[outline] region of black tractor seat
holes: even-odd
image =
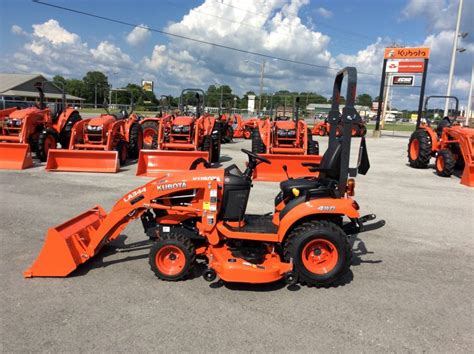
[[[324,154],[319,165],[315,166],[309,167],[309,172],[319,172],[319,177],[313,177],[289,179],[280,183],[280,188],[285,199],[289,197],[291,199],[298,196],[293,194],[293,189],[297,189],[299,192],[299,196],[305,196],[314,198],[329,197],[335,197],[334,191],[338,183],[341,159],[341,153],[342,149],[341,140],[340,140],[328,148]]]

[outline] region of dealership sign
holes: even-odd
[[[415,78],[415,76],[413,75],[396,75],[392,76],[392,85],[395,86],[414,86]]]
[[[391,73],[423,73],[424,67],[424,61],[407,61],[391,60],[387,60],[386,68],[386,72]]]
[[[430,48],[420,47],[412,48],[414,47],[407,47],[405,48],[385,48],[384,59],[428,59],[430,54]]]

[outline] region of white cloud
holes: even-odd
[[[89,70],[100,70],[106,72],[119,72],[124,76],[129,76],[130,70],[134,71],[136,67],[128,54],[124,53],[119,47],[107,41],[102,41],[94,48],[90,48],[87,43],[83,42],[78,34],[70,32],[64,28],[54,19],[41,24],[34,24],[32,33],[21,32],[28,38],[21,51],[14,54],[11,64],[16,71],[23,72],[38,72],[48,76],[61,75],[72,77],[81,77]],[[20,33],[17,27],[14,33]]]
[[[322,7],[319,7],[317,10],[317,12],[321,17],[326,18],[331,18],[333,15],[333,13],[329,10]]]
[[[12,33],[16,35],[24,35],[27,33],[22,29],[23,28],[17,25],[12,25],[11,30]]]
[[[128,44],[135,46],[137,46],[145,42],[151,35],[151,34],[147,26],[143,24],[141,24],[133,29],[126,37],[126,40]]]
[[[79,35],[69,32],[59,25],[58,21],[52,19],[42,24],[36,24],[32,26],[34,30],[33,35],[39,38],[43,38],[49,41],[54,45],[65,44],[73,44],[79,41]]]
[[[336,66],[335,60],[327,49],[330,38],[322,33],[314,31],[302,23],[299,13],[302,7],[308,4],[310,0],[264,0],[257,2],[250,0],[233,0],[222,3],[210,0],[206,0],[203,4],[191,10],[178,22],[170,24],[165,30],[180,35],[189,36],[198,39],[256,52],[260,52],[301,61],[305,61],[324,66]],[[245,58],[261,62],[261,58],[246,54],[191,42],[173,37],[166,46],[156,45],[152,53],[143,59],[145,69],[162,77],[162,81],[173,81],[187,85],[202,82],[205,87],[215,81],[229,83],[239,93],[257,89],[260,70],[258,65],[244,63]],[[300,90],[309,89],[330,92],[330,87],[324,80],[329,76],[334,76],[332,71],[329,75],[327,70],[307,67],[283,62],[267,60],[264,84],[268,91],[278,87]],[[224,17],[227,21],[215,20]]]

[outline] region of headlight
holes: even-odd
[[[6,125],[8,126],[15,127],[19,127],[21,126],[23,121],[21,119],[17,119],[7,118],[5,121]]]
[[[98,126],[88,125],[87,128],[88,131],[93,132],[98,132],[102,131],[102,126]]]

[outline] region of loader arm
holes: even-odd
[[[149,210],[161,210],[170,215],[190,215],[200,218],[199,226],[200,232],[211,233],[216,226],[218,209],[217,204],[218,182],[223,180],[223,171],[217,170],[212,172],[201,170],[183,174],[179,178],[167,175],[163,175],[131,191],[120,198],[108,214],[99,205],[55,227],[49,229],[43,248],[33,265],[23,273],[25,277],[62,277],[66,276],[76,269],[80,264],[84,263],[99,253],[103,246],[117,238],[120,234],[131,221],[136,219]],[[168,195],[184,191],[192,191],[195,196],[192,202],[179,204],[175,199],[170,199]]]

